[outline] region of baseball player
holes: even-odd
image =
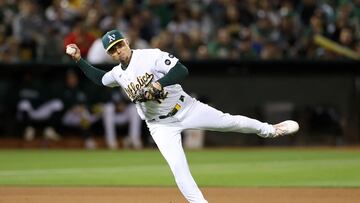
[[[224,113],[195,99],[184,92],[180,84],[183,79],[188,75],[188,69],[173,55],[158,49],[140,49],[132,50],[129,46],[128,42],[119,31],[113,30],[108,32],[102,37],[102,41],[105,51],[116,61],[121,62],[110,71],[106,72],[91,65],[81,57],[80,51],[76,44],[69,44],[66,51],[75,61],[79,67],[90,80],[97,84],[112,87],[121,86],[125,91],[132,102],[136,103],[137,111],[141,118],[145,121],[156,144],[169,165],[174,176],[178,187],[187,200],[192,203],[205,203],[207,202],[191,175],[182,145],[181,138],[181,132],[186,129],[200,129],[225,132],[254,133],[264,138],[273,138],[298,132],[299,126],[297,122],[289,120],[273,125],[243,116]]]

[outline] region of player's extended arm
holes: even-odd
[[[66,53],[70,55],[75,61],[78,66],[90,80],[96,84],[101,86],[103,85],[102,80],[103,76],[107,73],[105,71],[97,68],[93,66],[81,57],[80,49],[75,45],[77,44],[68,44],[67,47]]]
[[[96,84],[101,86],[103,85],[102,80],[102,79],[106,72],[103,70],[97,68],[93,66],[85,60],[82,57],[77,63],[78,67],[80,67],[80,68],[89,79]]]

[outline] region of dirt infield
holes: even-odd
[[[63,188],[59,187],[0,187],[0,203],[92,203],[182,203],[186,202],[180,193],[177,188],[157,187],[67,187]],[[360,188],[350,188],[348,189],[338,188],[250,188],[201,188],[210,203],[302,203],[354,203],[360,201]]]

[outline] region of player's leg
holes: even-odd
[[[92,136],[91,129],[94,119],[91,115],[89,111],[83,106],[77,105],[78,106],[73,106],[73,107],[66,110],[62,118],[62,125],[66,128],[72,131],[78,131],[85,140],[85,147],[88,149],[95,149],[96,147],[96,143]]]
[[[133,104],[129,104],[127,107],[125,112],[128,118],[129,126],[129,135],[134,148],[137,149],[141,149],[143,145],[142,146],[141,135],[141,129],[142,121],[137,112],[136,106]]]
[[[105,103],[103,107],[103,123],[105,134],[105,139],[107,146],[111,149],[117,149],[118,145],[116,137],[116,133],[115,114],[115,105],[112,103]]]
[[[189,169],[185,154],[182,147],[181,136],[180,134],[182,129],[179,127],[179,123],[170,123],[165,124],[153,123],[147,123],[151,134],[160,151],[168,163],[175,178],[175,180],[180,190],[187,200],[192,203],[207,203],[192,176]]]
[[[141,126],[142,122],[140,118],[137,113],[136,106],[133,104],[128,104],[122,112],[116,112],[116,107],[113,103],[109,103],[104,105],[104,113],[103,118],[106,137],[107,144],[111,148],[117,148],[116,135],[116,125],[121,125],[128,124],[128,139],[124,140],[124,142],[126,141],[132,146],[136,149],[142,149],[141,134]]]
[[[263,122],[258,121],[258,120],[239,115],[231,115],[227,113],[224,113],[212,107],[197,101],[193,105],[189,111],[183,116],[182,123],[185,128],[205,129],[214,131],[250,133],[255,133],[262,137],[272,137],[275,133],[275,129],[273,125]]]
[[[17,118],[20,124],[20,128],[23,132],[23,136],[25,140],[30,141],[34,139],[35,137],[35,130],[33,121],[30,116],[30,112],[33,111],[33,108],[29,100],[22,100],[18,102],[17,109]]]
[[[43,133],[45,138],[53,140],[58,140],[60,139],[60,135],[54,129],[56,125],[55,120],[55,114],[59,112],[63,109],[63,105],[61,101],[58,99],[54,99],[49,101],[48,101],[36,108],[36,109],[32,108],[32,106],[30,102],[26,100],[21,101],[18,106],[19,109],[21,113],[22,112],[24,118],[27,117],[35,123],[36,122],[38,126],[39,127],[44,128],[44,132]],[[31,134],[25,132],[25,136],[27,140],[31,140],[31,136],[27,136]],[[26,113],[26,116],[23,114]]]

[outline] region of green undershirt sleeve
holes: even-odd
[[[188,70],[184,65],[179,62],[177,62],[177,63],[174,67],[170,69],[168,73],[158,80],[162,87],[165,87],[171,85],[178,84],[185,79],[185,78],[188,74]]]
[[[78,67],[83,71],[87,78],[88,78],[93,82],[98,85],[102,86],[102,78],[105,74],[106,72],[93,66],[85,60],[82,57],[77,63]]]

